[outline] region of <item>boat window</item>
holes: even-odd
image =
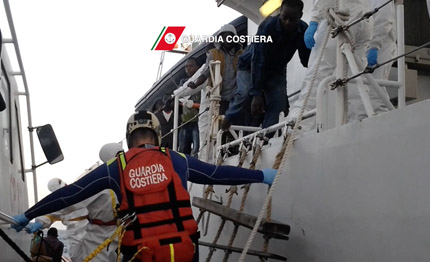
[[[0,93],[0,112],[5,110],[6,108],[6,103],[1,92]]]
[[[0,137],[2,146],[1,147],[4,155],[9,157],[10,162],[12,163],[13,157],[11,143],[12,138],[10,120],[11,120],[10,99],[10,83],[6,73],[5,67],[2,61],[1,63],[0,87],[1,96],[4,98],[5,104],[6,109],[0,112],[0,126],[1,130]]]
[[[0,92],[0,112],[4,111],[6,108],[6,103],[3,97],[3,95],[1,91]],[[1,52],[3,44],[2,41],[2,34],[0,29],[0,61],[1,59]],[[1,79],[1,75],[0,77]],[[0,84],[1,86],[1,82]]]
[[[19,114],[19,109],[17,104],[15,102],[15,114],[16,126],[18,131],[17,133],[17,137],[18,141],[17,141],[19,153],[19,160],[20,170],[21,176],[23,181],[25,181],[25,177],[24,160],[22,149],[23,149],[22,144],[21,131],[20,133],[21,127],[21,126]]]

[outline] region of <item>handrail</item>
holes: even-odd
[[[264,129],[260,129],[260,130],[248,135],[217,147],[217,151],[228,149],[230,147],[238,145],[244,140],[253,140],[255,137],[267,134],[278,130],[284,128],[288,126],[292,126],[291,120],[285,119],[285,120],[271,126]],[[314,109],[307,112],[303,115],[303,119],[306,119],[315,116],[316,110],[317,109]],[[288,130],[286,134],[284,131],[283,135],[289,134],[290,133]],[[219,132],[223,132],[221,129]]]
[[[404,7],[403,0],[397,0],[397,24],[396,22],[397,28],[397,54],[399,55],[405,53],[404,27]],[[405,107],[406,103],[405,101],[406,93],[406,87],[405,89],[406,81],[406,70],[405,57],[403,56],[398,59],[397,63],[398,63],[397,69],[398,73],[398,81],[402,84],[398,91],[398,107],[400,108]]]
[[[179,98],[186,96],[189,96],[201,91],[201,90],[204,86],[204,84],[201,85],[194,89],[191,89],[191,88],[187,86],[189,82],[196,80],[200,74],[203,70],[205,64],[204,64],[195,72],[193,76],[188,79],[185,83],[173,92],[174,100],[174,109],[173,111],[174,115],[173,136],[173,143],[172,147],[173,150],[177,150],[178,144],[178,136],[179,116]]]
[[[13,218],[13,217],[1,211],[0,212],[0,220],[4,221],[10,224],[17,224],[17,223]]]
[[[350,82],[357,82],[361,85],[358,86],[363,103],[367,114],[370,116],[374,114],[368,95],[363,91],[363,84],[371,86],[375,90],[379,97],[390,111],[395,109],[388,97],[379,86],[394,87],[398,89],[398,107],[400,108],[405,106],[405,71],[406,69],[404,56],[398,58],[398,81],[393,81],[377,79],[374,79],[373,76],[367,73],[359,72],[358,67],[364,68],[364,65],[359,60],[354,57],[349,44],[343,43],[340,51],[344,54],[354,76],[342,81],[343,83]],[[327,114],[326,116],[327,105],[324,98],[327,96],[327,92],[326,88],[329,82],[334,80],[334,77],[330,76],[324,79],[320,83],[317,90],[317,111],[316,124],[317,132],[319,132],[327,129]],[[403,4],[403,0],[398,0],[397,13],[398,51],[399,54],[404,54],[404,27]],[[341,88],[337,88],[336,109],[336,126],[343,124],[342,120],[345,114],[344,104],[343,89]],[[344,69],[339,69],[337,79],[341,79],[340,75]],[[355,78],[360,76],[364,78]],[[335,86],[339,85],[335,82]]]
[[[210,121],[207,132],[215,132],[207,135],[207,139],[211,139],[215,136],[218,129],[218,125],[217,120],[212,119],[213,116],[219,116],[218,111],[219,105],[217,108],[213,102],[220,100],[220,89],[218,88],[221,84],[222,78],[220,74],[220,61],[210,61],[209,68],[210,72],[210,76],[214,87],[209,87],[205,86],[206,82],[194,89],[188,88],[188,83],[195,80],[200,76],[204,68],[205,70],[205,65],[203,65],[198,69],[194,75],[187,80],[183,85],[173,92],[174,100],[174,125],[172,130],[173,132],[173,150],[177,150],[178,144],[178,137],[179,115],[179,99],[182,97],[189,96],[201,91],[204,88],[208,89],[211,95],[210,95],[209,99],[212,106],[209,107],[208,120]],[[208,157],[210,151],[209,147],[211,146],[210,143],[206,143],[207,148],[205,149]],[[200,151],[204,145],[200,145]],[[201,114],[208,110],[198,113]],[[205,133],[201,131],[201,135]],[[206,159],[207,162],[210,159]]]
[[[24,93],[20,93],[20,95],[24,95],[26,97],[27,111],[29,134],[30,145],[30,149],[32,168],[28,170],[23,170],[26,172],[32,172],[33,174],[34,198],[36,203],[38,201],[37,178],[36,171],[34,167],[36,166],[35,159],[34,147],[32,119],[31,112],[30,97],[26,75],[24,68],[20,51],[17,37],[14,25],[10,7],[8,0],[3,0],[6,14],[11,34],[16,56],[18,61],[20,72],[22,79],[25,91]]]
[[[335,76],[328,76],[321,81],[317,88],[317,94],[316,99],[317,103],[316,118],[316,123],[317,133],[327,129],[327,116],[326,112],[327,108],[327,104],[325,99],[327,95],[328,95],[326,91],[330,90],[330,84],[335,78]],[[397,81],[386,80],[382,79],[374,79],[370,76],[368,77],[372,78],[379,86],[383,86],[391,88],[395,88],[400,89],[401,83]],[[363,79],[362,83],[366,85],[370,85],[368,79]],[[355,79],[353,79],[348,82],[355,83],[359,82]],[[343,113],[337,111],[341,109],[336,108],[336,114]],[[390,110],[393,110],[394,108],[387,105]]]

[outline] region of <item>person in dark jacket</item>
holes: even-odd
[[[159,120],[160,121],[161,131],[162,138],[160,146],[165,147],[172,149],[173,147],[173,132],[170,131],[172,131],[174,122],[173,103],[174,102],[172,98],[169,98],[165,101],[163,109],[156,113],[155,114]],[[167,133],[172,132],[169,134]]]
[[[308,26],[305,22],[301,20],[303,7],[303,2],[300,0],[283,0],[279,15],[268,18],[261,23],[258,28],[257,35],[271,36],[274,43],[255,43],[251,59],[251,63],[252,85],[249,91],[249,95],[252,96],[251,111],[253,115],[264,114],[263,129],[279,122],[279,114],[282,110],[287,116],[289,111],[289,105],[287,97],[286,68],[287,64],[292,58],[296,51],[298,51],[301,63],[306,68],[310,54],[310,50],[306,48],[304,41],[304,34]]]
[[[63,253],[64,245],[58,238],[58,231],[56,227],[52,227],[47,231],[47,236],[42,239],[36,237],[33,241],[31,252],[33,262],[34,261],[44,262],[46,261],[57,262],[61,262]]]

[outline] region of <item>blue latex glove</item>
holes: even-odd
[[[277,171],[276,169],[266,168],[262,170],[264,176],[263,183],[270,185],[272,185],[273,182],[276,175]]]
[[[24,215],[26,214],[22,214],[14,216],[13,215],[13,219],[18,223],[16,224],[11,224],[11,227],[15,229],[18,233],[19,232],[29,223],[29,219]]]
[[[43,226],[43,224],[41,222],[37,221],[34,223],[29,223],[27,227],[26,228],[26,232],[29,233],[34,233],[41,229]]]
[[[374,48],[373,48],[369,50],[367,55],[368,65],[369,66],[373,66],[377,64],[378,52],[378,50]]]
[[[312,46],[313,48],[315,44],[314,35],[317,30],[318,26],[318,23],[314,21],[310,21],[309,25],[304,34],[304,40],[305,44],[308,49],[312,49]]]

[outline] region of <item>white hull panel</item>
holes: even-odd
[[[292,226],[289,241],[272,240],[268,251],[287,257],[289,261],[316,261],[320,262],[369,261],[428,261],[430,254],[428,246],[430,242],[430,141],[427,134],[430,129],[430,99],[404,108],[372,118],[318,134],[306,134],[296,140],[274,194],[273,201],[272,218]],[[246,213],[258,215],[268,188],[263,185],[253,185],[247,201]],[[279,141],[275,141],[274,145],[265,148],[262,159],[257,168],[271,167],[274,157],[279,150]],[[208,236],[202,237],[202,241],[211,242],[218,228],[219,218],[212,214]],[[251,231],[242,228],[233,246],[243,247]],[[227,245],[233,226],[229,221],[218,243]],[[262,249],[262,239],[260,233],[251,248]],[[221,261],[224,252],[218,250],[211,261]],[[225,203],[227,198],[223,187],[216,187],[217,196],[222,194]],[[239,196],[235,196],[234,208],[239,209],[241,190]],[[201,259],[205,258],[208,248],[200,247]],[[194,187],[192,194],[201,196],[201,189]],[[236,261],[239,256],[233,254],[230,261]],[[248,257],[245,261],[257,261],[257,258]],[[234,165],[235,159],[230,159],[230,163]]]

